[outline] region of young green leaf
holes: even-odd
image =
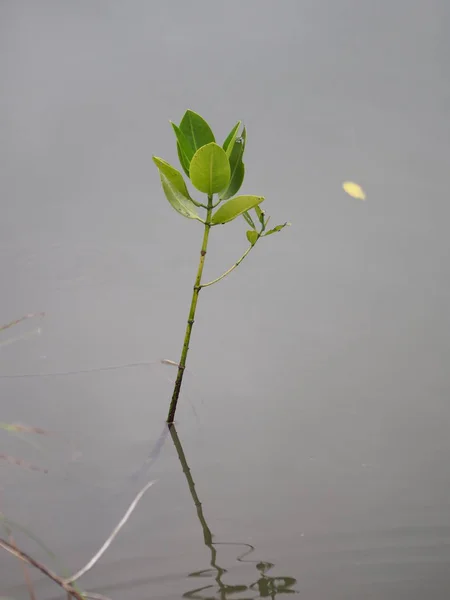
[[[176,124],[172,122],[170,122],[175,133],[177,140],[179,146],[189,162],[189,164],[195,152],[186,136]]]
[[[184,115],[179,126],[179,128],[187,139],[194,153],[200,148],[205,145],[215,141],[214,135],[208,123],[199,115],[191,110],[187,110]]]
[[[202,221],[197,212],[194,204],[190,196],[183,178],[180,172],[168,163],[162,159],[154,156],[153,160],[159,170],[162,186],[165,193],[166,197],[174,209],[185,217]]]
[[[241,137],[235,139],[229,159],[231,172],[230,180],[227,187],[220,192],[219,197],[222,200],[227,200],[236,194],[239,190],[243,182],[245,173],[245,167],[243,161],[243,157],[246,141],[246,130],[244,126]]]
[[[247,238],[251,245],[253,246],[256,242],[258,240],[259,236],[258,232],[254,230],[248,230],[246,233]]]
[[[210,195],[218,192],[224,188],[228,183],[230,178],[230,165],[226,153],[220,146],[215,143],[210,143],[197,150],[192,159],[190,166],[190,178],[193,185],[199,190]]]
[[[248,224],[248,225],[254,229],[256,229],[256,228],[255,224],[249,213],[246,211],[242,215]]]
[[[264,226],[265,220],[265,213],[259,206],[255,206],[255,211],[259,220],[261,225]]]
[[[233,128],[228,135],[223,144],[223,149],[227,152],[227,156],[230,157],[231,152],[233,148],[234,144],[236,140],[237,134],[241,124],[241,121],[238,121],[238,122]]]
[[[189,177],[189,172],[190,162],[182,150],[178,142],[177,143],[177,151],[179,160],[182,167],[186,175]]]
[[[231,174],[229,183],[226,189],[222,190],[219,195],[220,200],[227,200],[232,197],[236,195],[240,189],[244,180],[245,174],[245,167],[244,162],[240,161],[233,170]]]
[[[268,231],[263,234],[265,236],[267,236],[280,231],[284,228],[284,227],[292,225],[290,223],[286,222],[286,223],[279,225]]]
[[[212,224],[214,225],[227,223],[232,220],[261,203],[265,197],[248,195],[244,195],[235,197],[219,207],[212,217]]]

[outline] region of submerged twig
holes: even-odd
[[[26,527],[10,519],[0,512],[0,522],[3,522],[6,527],[10,530],[16,529],[24,534],[34,541],[53,561],[57,562],[57,557],[46,545],[42,540]],[[61,565],[57,566],[62,569],[60,570],[64,570]]]
[[[64,583],[68,585],[74,582],[91,569],[104,553],[127,521],[138,503],[147,490],[157,481],[153,480],[146,484],[137,495],[131,504],[123,517],[119,523],[114,529],[112,533],[99,550],[85,566],[72,576],[64,580]]]
[[[14,556],[36,568],[54,582],[65,590],[69,594],[79,600],[85,600],[84,595],[76,590],[73,586],[66,582],[47,567],[34,559],[23,551],[18,549],[18,548],[2,538],[0,538],[0,546]]]
[[[36,600],[36,594],[35,596],[33,585],[30,576],[27,564],[25,561],[21,561],[25,581],[29,594],[31,600]],[[11,532],[5,523],[4,526],[8,533],[9,540],[12,546],[17,550],[17,546]]]
[[[4,454],[0,454],[0,460],[19,466],[26,468],[30,470],[42,472],[46,474],[48,473],[48,470],[29,463],[19,458]]]

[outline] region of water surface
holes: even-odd
[[[306,600],[332,599],[437,600],[448,598],[450,579],[449,377],[448,158],[450,151],[449,6],[444,0],[362,3],[355,0],[217,3],[196,0],[191,2],[26,3],[4,2],[0,10],[0,100],[2,216],[0,220],[1,324],[34,311],[46,313],[0,333],[1,421],[30,424],[53,432],[45,437],[0,433],[1,452],[49,470],[46,474],[1,462],[1,511],[43,539],[71,573],[80,568],[104,542],[139,489],[150,479],[157,479],[107,553],[80,583],[113,599],[273,597],[296,593]],[[178,121],[188,106],[206,116],[221,140],[239,118],[248,128],[244,192],[262,194],[275,223],[291,220],[291,229],[264,241],[230,277],[201,294],[175,440],[167,436],[155,461],[148,458],[162,434],[174,371],[159,359],[178,360],[201,237],[201,224],[184,220],[166,203],[150,156],[154,153],[176,163],[170,120]],[[246,248],[244,221],[213,231],[205,277],[212,279],[228,268]],[[19,563],[0,553],[0,594],[20,600],[28,597]],[[61,590],[33,571],[37,598],[59,598]],[[366,203],[347,197],[340,187],[344,180],[356,180],[367,191]],[[15,540],[36,558],[48,562],[45,552],[18,532]]]

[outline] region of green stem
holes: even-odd
[[[258,240],[260,236],[258,236],[258,237],[254,244],[250,245],[249,247],[235,264],[222,274],[222,275],[215,279],[207,283],[201,285],[201,288],[207,287],[212,285],[218,282],[228,275],[236,268],[237,268],[246,257],[252,249]]]
[[[167,419],[167,423],[173,423],[179,396],[183,378],[192,330],[194,322],[199,292],[201,288],[201,279],[203,271],[207,249],[208,241],[211,225],[211,219],[213,207],[213,203],[212,194],[208,198],[207,214],[206,216],[204,232],[197,274],[194,285],[189,313],[181,356],[178,366],[178,370],[168,415]]]

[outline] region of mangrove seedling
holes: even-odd
[[[234,126],[221,146],[216,143],[215,137],[208,123],[197,113],[187,109],[179,125],[171,122],[176,138],[178,156],[181,166],[194,188],[206,195],[206,202],[201,202],[193,198],[189,192],[182,173],[160,157],[153,156],[153,160],[159,171],[162,187],[168,201],[175,210],[186,218],[203,223],[204,230],[197,273],[195,280],[181,355],[167,420],[168,424],[173,423],[183,378],[200,290],[217,283],[239,266],[260,239],[280,231],[290,223],[284,223],[271,229],[267,228],[270,219],[260,207],[265,197],[253,195],[236,195],[243,183],[245,171],[243,159],[247,136],[245,127],[241,127],[240,121]],[[229,223],[242,215],[249,227],[245,235],[250,245],[234,265],[217,278],[206,283],[201,283],[210,232],[212,227]]]

